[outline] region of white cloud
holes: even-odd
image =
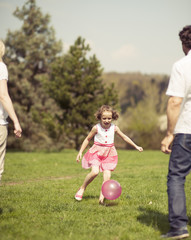
[[[111,53],[112,59],[115,60],[126,60],[130,59],[135,58],[138,56],[138,52],[135,46],[130,44],[126,44],[124,45],[123,45],[118,49]]]

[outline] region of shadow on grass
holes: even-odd
[[[10,213],[11,213],[15,210],[14,209],[10,207],[11,208],[8,207],[6,208],[0,208],[0,215],[1,215],[7,212]]]
[[[162,233],[166,233],[169,229],[168,216],[167,214],[164,214],[156,210],[149,208],[138,207],[140,208],[138,209],[141,213],[137,218],[138,221],[145,225],[150,226],[157,230],[158,230]]]
[[[188,219],[188,225],[190,225],[191,227],[191,216],[188,216],[189,221]]]
[[[99,196],[87,195],[82,197],[84,198],[83,199],[87,200],[90,199],[99,199]]]
[[[162,233],[165,233],[170,230],[168,229],[170,228],[168,220],[168,214],[164,214],[158,211],[148,208],[139,207],[139,209],[138,209],[141,213],[137,218],[138,221],[145,225],[153,227],[153,228],[158,230]],[[188,220],[188,225],[191,225],[191,216],[188,216],[189,222]]]
[[[105,206],[108,207],[118,206],[118,203],[116,202],[111,202],[107,203],[106,201]]]
[[[106,200],[105,199],[104,204],[99,204],[105,207],[109,207],[118,206],[118,202],[108,201],[110,200]],[[85,196],[83,196],[83,200],[86,200],[95,199],[99,200],[99,196],[87,195]],[[81,202],[80,200],[79,202]]]
[[[106,199],[105,198],[104,204],[99,204],[106,207],[111,207],[116,206],[119,204],[116,202],[110,201]],[[85,200],[92,199],[97,199],[98,201],[99,197],[100,196],[86,195],[88,196],[83,196],[84,201]]]

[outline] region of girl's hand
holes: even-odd
[[[82,157],[82,153],[80,151],[77,156],[76,161],[79,163]]]
[[[136,146],[136,149],[140,152],[144,151],[143,150],[143,148],[139,146]]]

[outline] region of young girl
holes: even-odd
[[[140,152],[144,151],[142,147],[138,146],[128,137],[120,131],[119,127],[118,127],[112,123],[112,120],[117,120],[119,116],[117,112],[107,105],[103,105],[95,114],[95,117],[101,122],[94,126],[88,135],[83,142],[80,150],[75,161],[79,162],[82,157],[82,154],[88,145],[90,140],[94,137],[94,143],[93,145],[84,156],[82,160],[82,167],[86,169],[91,168],[91,172],[87,175],[82,185],[77,192],[75,196],[75,200],[82,201],[83,194],[86,188],[93,180],[98,174],[99,172],[103,172],[103,182],[109,180],[111,176],[111,172],[116,168],[118,160],[118,156],[114,144],[114,134],[116,133],[126,142],[136,148]],[[101,191],[99,199],[99,203],[102,204],[104,203],[104,197]]]

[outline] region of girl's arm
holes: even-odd
[[[83,142],[78,154],[76,160],[78,162],[80,162],[80,160],[82,157],[83,152],[86,148],[88,146],[89,142],[92,138],[97,132],[97,130],[96,126],[94,126],[88,135]]]
[[[119,129],[120,128],[116,126],[116,133],[126,142],[131,145],[136,149],[141,152],[143,151],[143,148],[137,145],[128,137]]]

